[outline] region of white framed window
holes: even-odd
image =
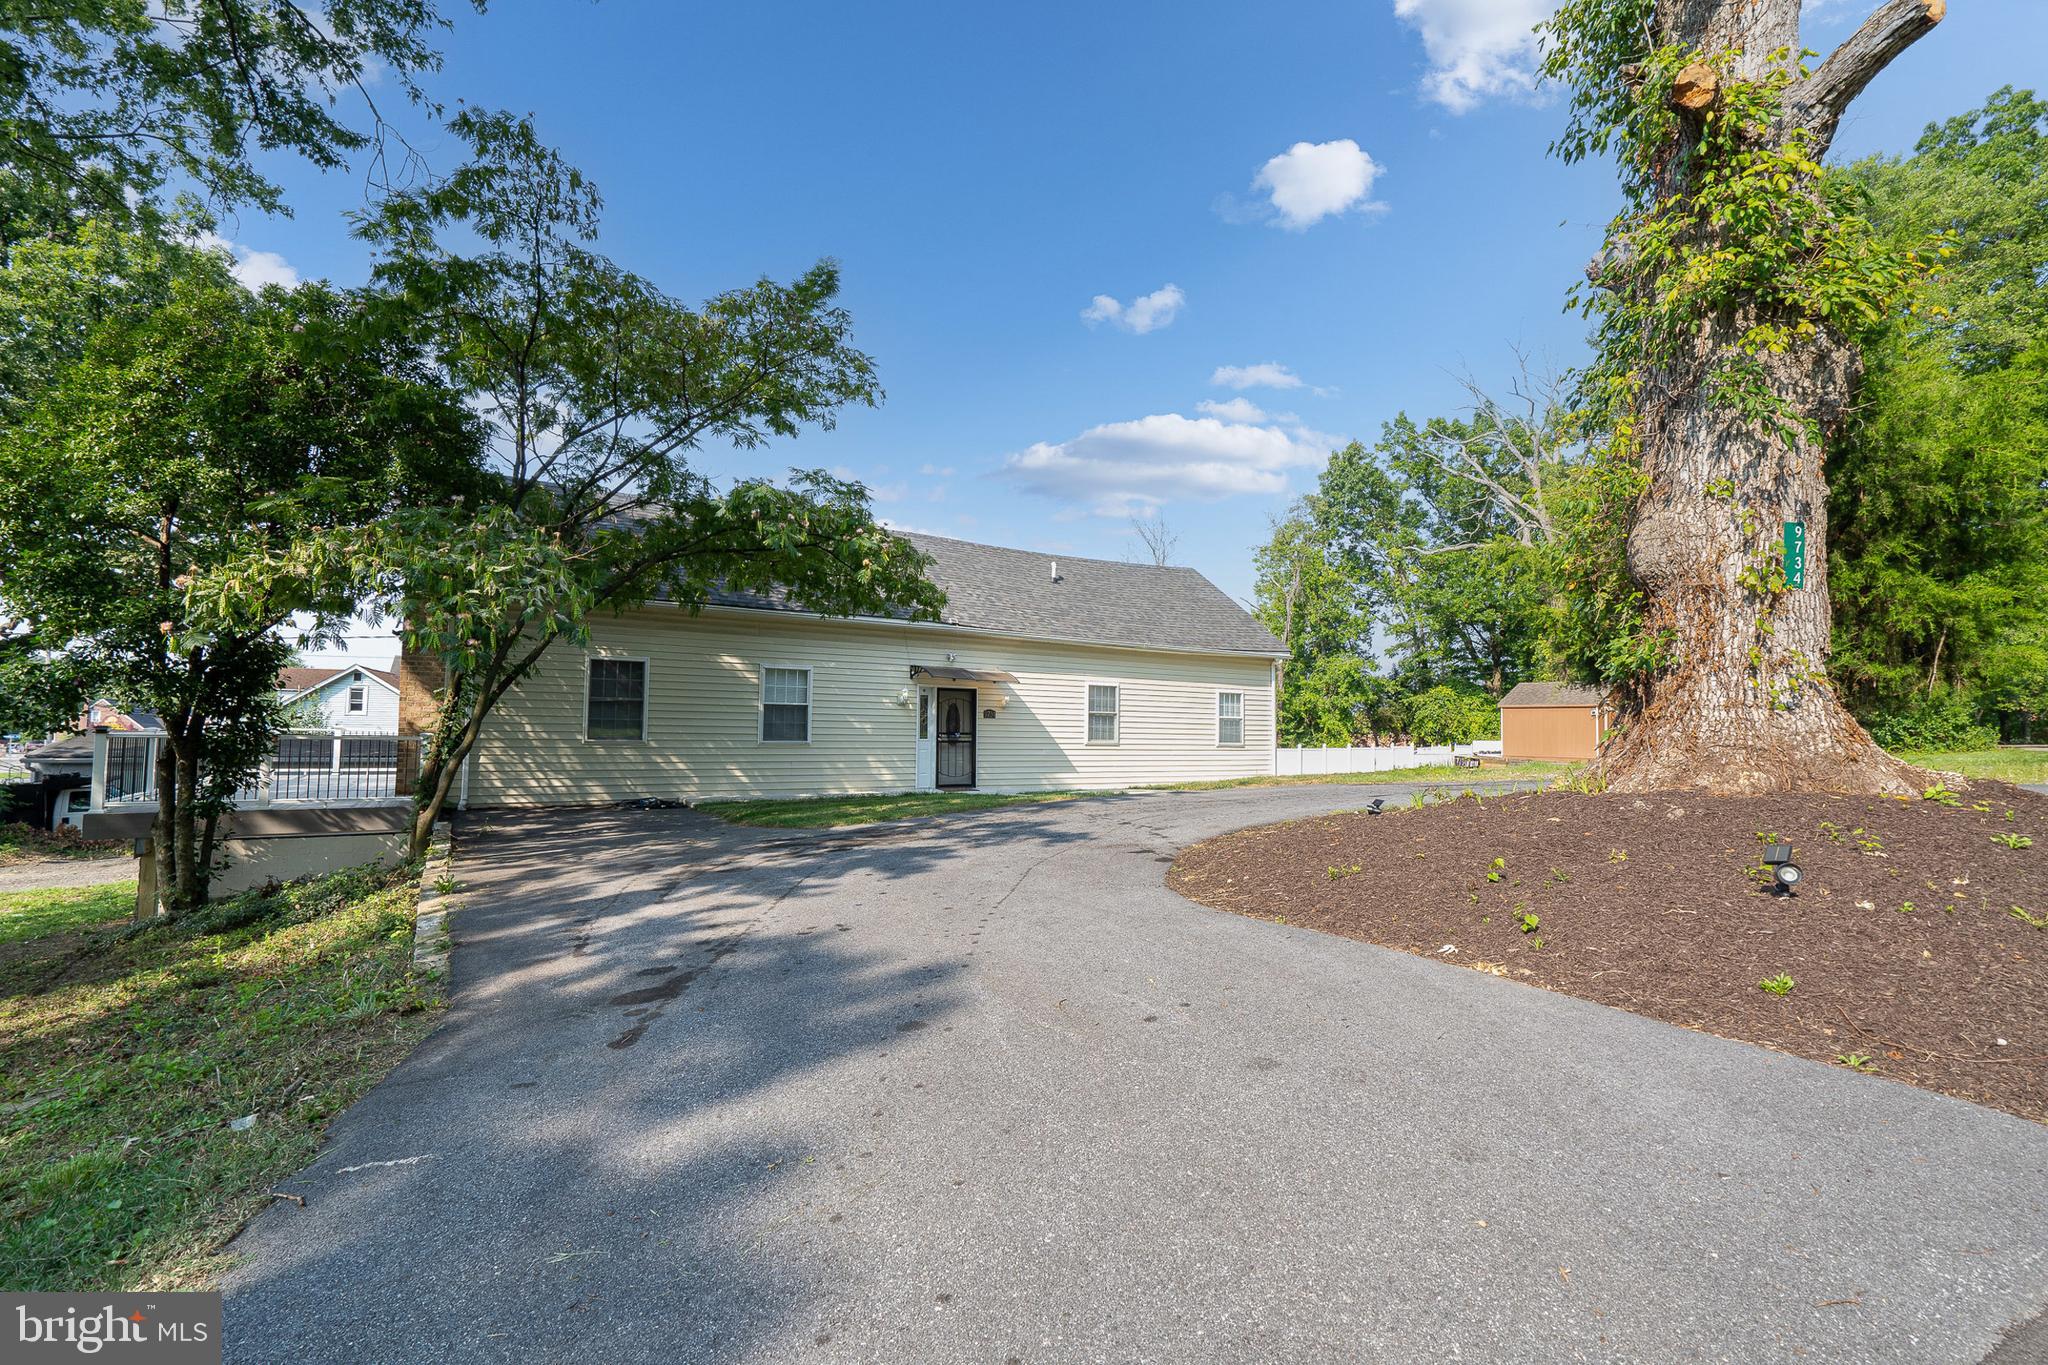
[[[644,658],[592,657],[587,658],[585,739],[643,741],[646,736],[648,663]]]
[[[1092,744],[1117,744],[1120,738],[1120,686],[1115,684],[1089,683],[1087,689],[1087,743]]]
[[[348,688],[346,707],[348,714],[355,715],[363,714],[366,709],[366,685],[358,684]]]
[[[764,665],[761,671],[761,701],[760,740],[765,743],[774,742],[806,743],[810,741],[812,669],[806,666]]]
[[[1242,746],[1244,742],[1244,694],[1240,691],[1219,691],[1216,696],[1217,742],[1218,746]]]

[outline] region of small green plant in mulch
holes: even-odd
[[[1915,902],[1911,900],[1905,900],[1898,908],[1898,913],[1908,914],[1915,913],[1918,908]]]
[[[1327,869],[1329,880],[1336,881],[1357,874],[1362,871],[1362,865],[1354,864],[1347,867],[1331,866]]]
[[[1784,996],[1792,990],[1797,982],[1788,974],[1782,972],[1759,981],[1759,988],[1769,994],[1776,996]]]
[[[1486,880],[1491,883],[1499,883],[1504,877],[1505,862],[1504,858],[1496,857],[1492,861],[1486,874]]]
[[[2048,914],[2034,915],[2021,906],[2016,905],[2011,907],[2009,912],[2010,916],[2036,929],[2048,929]]]
[[[1869,1055],[1857,1053],[1836,1054],[1834,1060],[1838,1063],[1853,1070],[1867,1071],[1873,1068],[1875,1064],[1874,1059]]]
[[[1608,862],[1616,864],[1628,861],[1627,851],[1617,848],[1611,848],[1608,857]]]
[[[1555,884],[1566,884],[1570,882],[1571,878],[1569,873],[1557,867],[1552,867],[1548,878]]]
[[[2033,841],[2029,836],[2009,832],[1991,836],[1992,841],[2012,850],[2022,850],[2032,846]]]
[[[17,1290],[169,1289],[204,1285],[218,1265],[215,1249],[266,1202],[268,1190],[312,1159],[328,1117],[351,1104],[430,1028],[434,995],[410,969],[417,868],[388,871],[358,869],[218,902],[174,921],[29,937],[0,952],[0,1190],[0,1283]]]
[[[1942,784],[1938,783],[1925,789],[1922,793],[1922,800],[1950,807],[1959,807],[1962,803],[1960,797]]]
[[[1535,932],[1540,925],[1540,917],[1537,913],[1524,911],[1518,915],[1517,924],[1521,932],[1526,935]]]
[[[1885,857],[1883,840],[1876,834],[1867,832],[1864,828],[1858,827],[1852,831],[1852,836],[1862,855],[1874,857]]]

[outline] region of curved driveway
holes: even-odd
[[[228,1282],[228,1360],[383,1361],[1973,1361],[2048,1303],[2048,1128],[1932,1094],[1699,1034],[1439,963],[1190,905],[1162,886],[1174,850],[1232,827],[1360,804],[1373,788],[1295,787],[1095,799],[835,836],[732,829],[689,811],[563,812],[473,820],[462,831],[454,1002],[445,1026],[337,1125],[320,1158],[235,1245],[247,1258]]]

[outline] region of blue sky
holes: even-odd
[[[1129,511],[1156,510],[1181,537],[1176,558],[1244,597],[1270,520],[1312,482],[1332,442],[1373,436],[1391,416],[1458,411],[1463,373],[1503,388],[1518,347],[1557,370],[1583,357],[1582,324],[1560,306],[1617,202],[1610,167],[1564,167],[1544,154],[1561,118],[1555,98],[1530,86],[1528,31],[1543,0],[1371,0],[1290,6],[1166,3],[1029,6],[498,0],[484,17],[461,9],[433,90],[444,99],[526,112],[605,192],[604,250],[685,299],[837,258],[860,345],[877,358],[888,401],[824,431],[747,454],[707,449],[701,464],[716,475],[831,467],[867,481],[892,524],[970,539],[1111,559],[1136,556]],[[1969,109],[2002,83],[2042,84],[2048,14],[2043,0],[1966,0],[1863,95],[1837,138],[1838,157],[1908,149],[1925,122]],[[341,219],[364,198],[362,178],[277,162],[294,217],[243,214],[222,224],[253,277],[363,279],[367,262]],[[1877,1],[1825,0],[1808,6],[1807,45],[1826,51]],[[458,155],[447,136],[421,128],[416,142],[437,169]],[[362,638],[348,652],[363,662],[390,657],[390,642]]]

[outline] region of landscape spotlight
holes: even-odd
[[[1384,802],[1382,797],[1373,797],[1365,809],[1368,815],[1378,815],[1382,813]]]
[[[1790,895],[1803,876],[1803,872],[1797,864],[1792,861],[1792,847],[1788,844],[1768,844],[1765,849],[1761,862],[1771,870],[1776,893]]]

